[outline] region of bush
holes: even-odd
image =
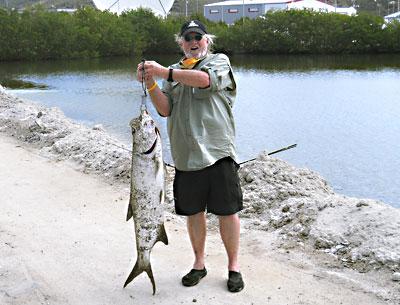
[[[169,17],[164,19],[155,16],[150,10],[142,9],[125,12],[119,16],[106,11],[103,12],[92,8],[82,8],[73,14],[48,12],[38,6],[21,13],[0,9],[0,36],[2,40],[0,47],[0,60],[21,60],[90,57],[125,56],[159,53],[176,53],[180,51],[174,39],[174,34],[179,32],[181,24],[185,21],[182,17]],[[203,16],[193,16],[192,18],[201,19],[207,26],[210,32],[217,36],[215,49],[229,53],[297,54],[366,53],[400,52],[400,25],[397,21],[384,26],[383,18],[367,14],[348,16],[331,13],[324,13],[309,11],[290,10],[270,12],[256,19],[241,19],[231,26],[221,22],[215,23],[205,20]]]

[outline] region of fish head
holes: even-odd
[[[133,151],[144,153],[151,152],[151,148],[155,145],[153,144],[157,141],[157,137],[159,132],[153,119],[147,111],[148,110],[143,110],[140,115],[140,116],[131,120],[130,125],[132,131],[133,143]]]

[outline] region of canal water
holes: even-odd
[[[400,55],[349,56],[244,56],[231,58],[238,85],[238,93],[234,111],[237,128],[237,149],[241,161],[256,157],[263,149],[269,152],[296,143],[297,147],[274,156],[300,167],[307,167],[320,173],[337,192],[350,196],[378,199],[400,208]],[[111,133],[125,143],[130,144],[130,131],[127,123],[140,112],[141,86],[135,79],[134,72],[140,59],[105,59],[24,63],[0,63],[0,79],[19,79],[47,85],[48,89],[8,90],[15,95],[48,106],[59,107],[69,117],[89,126],[101,124]],[[149,102],[149,107],[162,130],[166,159],[170,162],[169,148],[164,119],[157,116]],[[154,59],[166,65],[178,60],[176,56],[155,56]]]

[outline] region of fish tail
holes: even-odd
[[[166,245],[168,245],[168,239],[165,228],[164,224],[163,223],[160,227],[157,238],[156,242],[159,241],[163,242]]]
[[[148,268],[145,270],[147,274],[151,281],[153,290],[153,295],[154,295],[156,291],[156,287],[155,282],[152,271],[151,264],[149,264]]]
[[[154,279],[151,264],[149,260],[142,259],[144,258],[140,256],[138,256],[138,258],[134,267],[127,279],[124,285],[124,288],[133,280],[139,275],[144,272],[146,272],[152,284],[153,290],[153,295],[155,294],[156,290],[155,280]]]
[[[131,217],[132,219],[133,213],[131,203],[129,203],[127,213],[126,221],[128,221]]]

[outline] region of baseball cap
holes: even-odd
[[[199,34],[203,35],[207,33],[206,28],[204,24],[197,20],[191,20],[186,22],[182,25],[180,35],[183,36],[188,33],[193,32],[199,33]]]

